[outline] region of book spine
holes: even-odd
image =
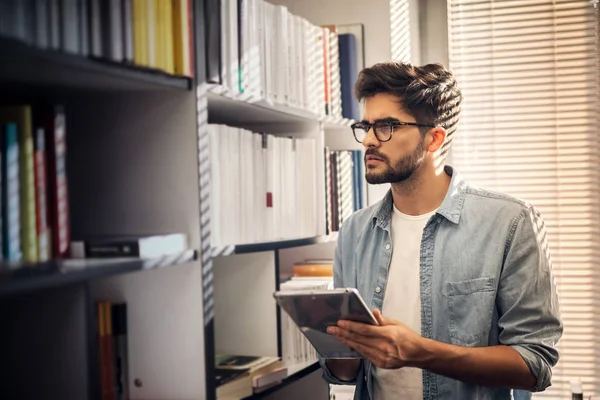
[[[50,45],[52,49],[60,49],[61,45],[61,19],[60,12],[61,6],[59,0],[50,0],[49,14],[50,28],[51,36]]]
[[[106,334],[105,336],[106,372],[106,377],[107,385],[106,400],[115,400],[116,388],[114,361],[115,357],[114,352],[114,340],[112,322],[112,304],[107,301],[104,304],[104,314]]]
[[[3,216],[2,214],[3,230],[3,242],[4,254],[7,260],[13,261],[17,261],[22,258],[20,233],[21,229],[20,204],[19,156],[18,134],[16,124],[6,124],[4,128],[2,167],[2,183],[3,187],[2,200]]]
[[[45,132],[43,128],[37,128],[35,131],[35,152],[34,156],[35,166],[36,209],[37,237],[38,261],[47,261],[50,257],[50,252],[48,240],[47,209],[47,196],[46,189],[47,185],[46,174],[46,157]]]
[[[109,244],[99,244],[85,243],[84,245],[86,258],[100,258],[123,257],[140,257],[140,250],[139,243],[135,242],[129,242],[131,243]]]
[[[102,16],[100,2],[102,0],[89,0],[88,9],[89,44],[90,54],[95,57],[102,58],[103,50],[102,23]]]
[[[80,54],[87,57],[90,53],[90,46],[89,39],[90,35],[89,14],[89,8],[88,0],[77,0],[78,18],[78,30],[79,38],[78,38]]]
[[[59,0],[59,28],[61,32],[60,39],[61,48],[63,51],[76,54],[80,52],[79,39],[79,30],[78,7],[77,0]]]
[[[21,242],[24,260],[31,262],[36,262],[38,254],[37,247],[37,234],[35,188],[34,151],[31,108],[28,106],[19,106],[14,109],[19,116],[18,129],[19,147],[21,202]]]
[[[133,27],[134,49],[134,63],[141,66],[149,66],[148,43],[148,19],[147,2],[144,0],[133,0]]]
[[[134,59],[134,55],[133,20],[133,7],[132,0],[122,0],[122,12],[123,52],[124,60],[129,63],[132,63]]]
[[[51,239],[53,252],[53,256],[60,258],[68,255],[70,238],[68,198],[67,178],[66,173],[66,124],[64,111],[61,105],[52,108],[46,117],[46,124],[48,151],[48,201],[49,219],[51,231]]]
[[[35,10],[34,20],[35,32],[35,45],[40,48],[45,48],[49,47],[50,35],[51,35],[50,28],[50,16],[49,3],[45,0],[35,0],[34,6]]]
[[[128,357],[127,314],[127,303],[113,304],[112,307],[113,335],[114,336],[115,372],[116,396],[117,400],[129,400],[128,372],[129,366]]]

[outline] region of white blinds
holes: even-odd
[[[409,0],[390,0],[390,22],[391,44],[391,51],[392,59],[398,61],[411,62],[411,30],[410,9]]]
[[[461,121],[451,152],[451,162],[474,183],[523,198],[537,206],[546,221],[565,329],[560,345],[561,360],[553,371],[553,386],[545,392],[533,397],[548,399],[570,399],[570,379],[579,378],[584,382],[585,395],[600,393],[600,156],[599,144],[598,15],[591,0],[449,0],[450,68],[456,75],[464,95]]]

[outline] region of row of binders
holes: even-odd
[[[357,74],[357,40],[353,33],[343,33],[342,28],[334,25],[316,26],[304,19],[289,12],[286,6],[275,5],[263,0],[206,0],[205,24],[206,28],[206,69],[208,82],[224,86],[233,94],[243,94],[273,104],[278,104],[298,108],[320,115],[358,119],[358,104],[353,96],[353,89]]]
[[[0,232],[2,247],[1,255],[4,260],[35,262],[68,256],[70,236],[66,165],[66,126],[64,108],[59,105],[19,105],[0,107],[1,159],[0,167],[1,195]]]
[[[333,289],[333,279],[332,275],[333,265],[333,260],[307,260],[303,262],[295,264],[293,268],[293,277],[280,285],[280,291],[315,290],[328,290]],[[282,360],[285,365],[293,365],[303,363],[317,362],[318,354],[306,337],[290,317],[285,312],[281,312],[281,326]]]
[[[363,158],[361,150],[343,151],[330,151],[326,148],[325,154],[326,180],[326,221],[328,233],[337,232],[345,220],[354,212],[363,208],[364,188],[363,165]]]
[[[193,76],[192,37],[193,33],[192,0],[1,0],[0,5],[0,36],[17,39],[39,48],[59,50],[69,53],[109,60],[120,63],[127,63],[159,70],[172,74],[186,76]]]
[[[211,236],[214,246],[271,241],[294,238],[316,236],[319,231],[318,221],[317,176],[314,166],[317,160],[316,143],[313,138],[292,138],[252,132],[244,129],[211,124],[209,128],[211,163]]]

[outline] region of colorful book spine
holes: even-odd
[[[19,151],[17,125],[9,123],[4,126],[3,143],[2,142],[3,158],[2,172],[3,192],[2,200],[3,212],[2,218],[3,222],[3,252],[6,259],[10,261],[16,261],[21,260],[22,256],[21,245],[20,187],[19,170]]]
[[[36,208],[37,237],[38,261],[46,261],[50,259],[50,253],[47,210],[47,193],[46,164],[46,148],[45,131],[42,127],[35,130],[35,153],[34,157],[35,165]]]
[[[54,257],[60,258],[68,256],[69,252],[70,237],[68,195],[68,191],[66,171],[66,128],[65,115],[62,106],[55,106],[46,112],[45,123],[48,164],[48,218],[51,232],[52,252]]]

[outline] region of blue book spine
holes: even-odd
[[[363,153],[359,150],[355,150],[355,154],[357,161],[355,165],[356,171],[357,180],[358,200],[358,206],[360,210],[365,207],[363,196],[363,178],[364,180],[363,171]]]
[[[360,183],[360,180],[357,173],[358,169],[358,165],[359,161],[357,157],[357,151],[352,151],[353,177],[353,193],[354,207],[354,211],[358,211],[360,209],[359,200],[360,202],[359,196],[360,196],[358,187]]]
[[[352,119],[359,120],[359,107],[358,102],[353,93],[354,87],[358,74],[356,50],[356,37],[352,34],[339,34],[338,41],[340,69],[340,77],[342,104],[342,117]]]
[[[22,260],[20,233],[21,230],[20,205],[19,156],[19,147],[17,125],[13,123],[9,123],[4,126],[2,182],[4,187],[2,200],[3,210],[3,240],[4,254],[7,260],[14,261]]]

